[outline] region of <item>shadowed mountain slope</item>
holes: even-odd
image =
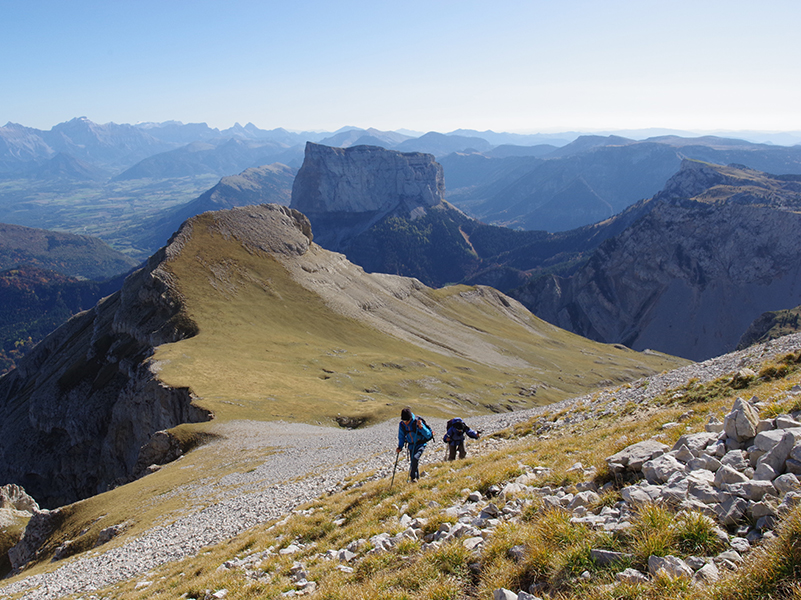
[[[764,342],[801,331],[801,305],[791,309],[765,312],[752,322],[741,338],[737,346],[738,350],[744,349],[755,344]]]
[[[801,300],[801,238],[797,233],[801,224],[801,180],[798,175],[774,176],[744,168],[719,166],[693,161],[685,161],[680,172],[649,203],[649,212],[617,236],[604,242],[578,271],[570,277],[552,276],[536,280],[513,294],[544,319],[595,340],[623,343],[636,349],[651,348],[697,360],[732,351],[746,327],[764,311],[798,305]]]
[[[109,247],[106,243],[95,237],[71,234],[8,224],[0,224],[0,269],[12,268],[25,264],[55,271],[63,275],[96,280],[106,279],[128,271],[137,265],[137,261]]]
[[[80,280],[28,265],[12,268],[0,272],[0,375],[14,367],[16,362],[36,344],[75,314],[93,307],[99,299],[121,288],[124,275],[104,282]]]
[[[504,411],[552,402],[610,382],[625,381],[681,364],[679,360],[591,342],[540,321],[518,303],[490,288],[460,286],[436,291],[411,278],[367,273],[344,258],[312,244],[310,223],[301,213],[275,204],[205,213],[187,221],[164,249],[152,257],[146,267],[128,277],[121,291],[76,317],[45,339],[14,371],[0,379],[0,407],[5,417],[0,427],[0,482],[18,482],[47,506],[90,495],[137,475],[148,465],[166,458],[153,458],[156,431],[215,415],[219,421],[241,419],[306,421],[353,427],[390,418],[407,404],[438,416]],[[173,447],[203,424],[171,432]]]

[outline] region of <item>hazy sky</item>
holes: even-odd
[[[346,125],[445,132],[460,128],[521,132],[661,127],[694,130],[801,130],[801,4],[798,0],[544,1],[397,1],[101,0],[0,0],[0,124],[11,121],[43,129],[80,115],[100,123],[178,120],[224,127],[249,121],[264,129],[333,130]]]

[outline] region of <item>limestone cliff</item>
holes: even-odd
[[[444,190],[443,170],[431,154],[398,152],[375,146],[359,146],[337,148],[308,143],[304,162],[294,182],[291,206],[307,215],[314,229],[315,241],[326,249],[342,253],[369,272],[380,272],[416,277],[428,285],[439,286],[460,281],[476,271],[480,262],[464,228],[474,226],[473,220],[443,200]]]
[[[148,361],[154,346],[192,336],[196,327],[182,312],[182,301],[161,263],[178,250],[187,231],[182,230],[165,249],[152,256],[145,267],[129,275],[120,291],[100,301],[93,309],[78,314],[40,343],[17,367],[0,380],[0,483],[12,482],[22,485],[44,506],[53,507],[92,495],[131,478],[142,448],[154,432],[185,422],[208,420],[209,413],[194,406],[188,389],[169,389],[155,378]]]
[[[801,182],[797,176],[773,176],[737,166],[723,167],[686,160],[681,169],[652,201],[652,211],[617,236],[604,242],[578,272],[569,277],[550,276],[536,281],[514,295],[539,316],[559,326],[598,341],[623,343],[635,349],[651,348],[692,359],[703,359],[733,350],[748,325],[763,312],[798,305],[801,300],[801,238]]]
[[[371,146],[355,146],[348,148],[336,148],[307,142],[304,162],[296,177],[293,185],[291,206],[307,215],[319,213],[346,212],[350,213],[387,212],[403,206],[409,213],[419,207],[427,208],[441,203],[444,195],[444,181],[442,168],[434,159],[433,155],[414,152],[404,153]]]

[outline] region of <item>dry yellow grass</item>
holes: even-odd
[[[468,415],[542,405],[585,392],[601,384],[613,384],[684,364],[680,359],[636,353],[620,347],[594,343],[547,324],[523,310],[508,308],[490,294],[474,294],[475,289],[462,286],[437,290],[421,289],[404,302],[380,292],[380,276],[366,275],[354,266],[334,263],[328,275],[318,268],[318,263],[328,266],[330,254],[314,246],[303,260],[314,261],[311,274],[295,268],[322,290],[345,285],[334,271],[348,269],[346,281],[359,288],[365,280],[370,294],[360,302],[379,306],[386,313],[400,313],[394,323],[369,307],[352,313],[332,308],[330,297],[313,292],[306,280],[296,280],[277,258],[249,250],[233,237],[226,238],[210,230],[212,215],[203,215],[195,224],[194,233],[177,258],[167,265],[186,301],[187,314],[200,326],[198,336],[158,348],[154,358],[161,378],[170,385],[190,387],[200,398],[199,403],[215,412],[217,419],[285,420],[333,424],[337,417],[349,417],[356,423],[371,423],[394,417],[401,406],[425,407],[427,414],[445,416],[457,408]],[[381,323],[403,337],[379,329]]]
[[[798,511],[788,520],[777,543],[751,553],[743,570],[727,575],[720,585],[699,589],[679,580],[656,579],[647,585],[615,584],[613,567],[600,568],[588,560],[589,547],[604,547],[634,553],[633,565],[641,567],[646,553],[657,552],[683,556],[697,551],[697,543],[715,544],[705,533],[703,522],[656,507],[645,508],[635,519],[635,535],[613,536],[570,523],[565,514],[532,505],[519,525],[500,527],[486,545],[479,560],[457,542],[436,550],[423,552],[418,541],[405,542],[392,551],[360,558],[351,574],[340,572],[320,554],[383,531],[395,531],[402,512],[429,519],[424,531],[435,531],[441,522],[451,522],[432,501],[444,506],[464,499],[463,489],[485,488],[517,476],[523,465],[546,465],[554,470],[542,483],[571,485],[570,466],[577,461],[598,467],[603,481],[603,458],[625,445],[643,438],[657,436],[669,443],[677,434],[672,430],[662,430],[661,425],[693,411],[683,422],[691,432],[700,430],[709,413],[719,415],[731,407],[732,398],[721,393],[718,383],[705,386],[711,395],[683,402],[672,390],[625,417],[613,415],[553,430],[547,440],[530,434],[537,421],[508,433],[503,449],[484,454],[477,445],[465,461],[427,465],[427,474],[417,486],[397,485],[390,492],[387,481],[351,481],[348,490],[309,503],[310,514],[298,513],[276,524],[261,526],[185,560],[165,566],[146,576],[151,586],[137,590],[133,580],[100,592],[103,596],[128,600],[150,598],[201,597],[205,590],[227,589],[233,598],[276,598],[294,587],[288,575],[293,562],[300,559],[319,588],[314,597],[327,599],[374,598],[410,599],[447,598],[486,598],[496,588],[523,589],[533,581],[545,582],[548,593],[564,600],[625,598],[723,600],[792,597],[797,592],[799,517]],[[798,407],[786,390],[801,381],[797,365],[778,377],[751,381],[744,393],[755,395],[781,412]],[[296,540],[309,544],[302,552],[291,557],[270,555],[253,568],[269,577],[249,578],[243,570],[217,570],[227,560],[272,548],[277,550]],[[524,562],[514,562],[506,553],[513,545],[523,545],[530,550]],[[592,574],[588,582],[577,576],[585,569]],[[338,527],[332,521],[345,519]]]

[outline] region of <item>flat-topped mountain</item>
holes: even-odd
[[[306,146],[306,157],[293,184],[292,197],[292,207],[308,215],[343,212],[352,213],[386,213],[399,209],[411,212],[418,208],[435,206],[443,201],[444,183],[442,168],[434,159],[433,155],[414,152],[406,153],[387,150],[374,146],[354,146],[347,148],[336,148],[308,142]]]
[[[801,235],[801,177],[792,175],[774,176],[738,166],[723,167],[695,161],[685,161],[680,172],[647,205],[648,213],[617,236],[605,241],[576,273],[568,277],[550,276],[531,283],[513,294],[543,319],[595,340],[622,343],[636,349],[652,348],[696,360],[732,351],[749,324],[764,311],[796,306],[801,302]]]
[[[75,317],[43,341],[10,373],[0,379],[0,483],[18,482],[45,507],[89,496],[141,474],[148,465],[179,455],[183,444],[205,431],[202,423],[176,428],[180,423],[240,419],[305,421],[353,427],[394,417],[402,406],[425,407],[426,414],[448,416],[454,410],[467,415],[545,404],[611,382],[628,380],[681,363],[673,358],[594,343],[542,322],[515,301],[490,288],[458,286],[435,291],[414,279],[369,273],[313,243],[310,222],[298,211],[272,204],[205,213],[187,221],[166,247],[125,280],[122,290]]]

